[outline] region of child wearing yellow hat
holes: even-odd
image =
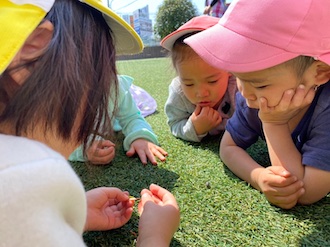
[[[0,237],[2,246],[84,246],[82,235],[83,231],[92,230],[107,230],[121,227],[131,218],[134,201],[129,199],[129,194],[117,188],[102,187],[85,192],[81,182],[67,161],[69,154],[81,143],[87,143],[88,137],[96,132],[104,133],[112,131],[107,109],[110,92],[116,92],[118,85],[115,62],[116,54],[141,52],[143,46],[141,40],[129,25],[98,0],[2,0],[0,4],[0,24],[1,28],[0,45],[0,193]],[[139,205],[141,216],[139,225],[140,229],[138,241],[138,245],[168,246],[172,236],[179,225],[179,210],[175,199],[171,193],[153,183],[149,189],[142,190]]]

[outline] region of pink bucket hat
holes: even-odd
[[[215,17],[204,15],[196,17],[195,17],[191,19],[187,22],[181,26],[175,31],[164,37],[160,43],[164,48],[170,51],[171,51],[174,44],[176,40],[186,34],[198,31],[202,31],[211,27],[218,23],[219,19]]]
[[[218,24],[202,32],[187,38],[183,41],[194,49],[196,53],[212,66],[233,72],[250,72],[265,69],[277,65],[301,55],[310,56],[329,64],[330,64],[330,0],[255,0],[234,0]]]

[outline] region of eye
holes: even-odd
[[[267,87],[267,85],[262,86],[254,87],[257,89],[263,89]]]
[[[208,83],[213,84],[217,83],[219,81],[217,80],[210,80],[212,81],[208,81]]]
[[[267,87],[269,85],[262,85],[262,83],[258,83],[250,82],[251,86],[252,86],[257,89],[263,89]]]

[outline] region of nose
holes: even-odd
[[[245,99],[250,100],[256,100],[257,97],[256,96],[253,90],[253,87],[248,83],[243,83],[239,81],[237,81],[237,87],[239,91]]]
[[[209,96],[210,93],[208,89],[204,87],[198,87],[196,92],[196,96],[200,98],[204,98],[208,96]]]

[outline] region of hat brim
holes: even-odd
[[[27,38],[32,32],[39,24],[46,14],[48,9],[47,10],[43,9],[39,6],[31,5],[33,4],[25,5],[19,5],[9,1],[1,1],[0,6],[1,10],[0,21],[1,25],[0,54],[0,75],[6,69],[24,43]],[[52,4],[49,4],[48,8],[51,8]]]
[[[168,50],[171,51],[176,40],[185,35],[189,33],[191,33],[206,30],[203,28],[188,28],[190,29],[178,30],[174,32],[173,32],[162,39],[160,43],[162,47],[163,47]]]
[[[96,0],[81,0],[81,2],[85,3],[90,6],[96,9],[102,13],[107,23],[111,29],[114,36],[117,55],[125,55],[134,54],[142,52],[144,47],[142,41],[140,37],[130,25],[114,12],[100,1]]]
[[[188,44],[201,58],[212,66],[232,72],[248,72],[257,71],[272,67],[279,64],[299,56],[299,54],[289,52],[279,48],[261,43],[239,34],[228,29],[220,24],[218,24],[210,28],[185,39],[184,42]]]

